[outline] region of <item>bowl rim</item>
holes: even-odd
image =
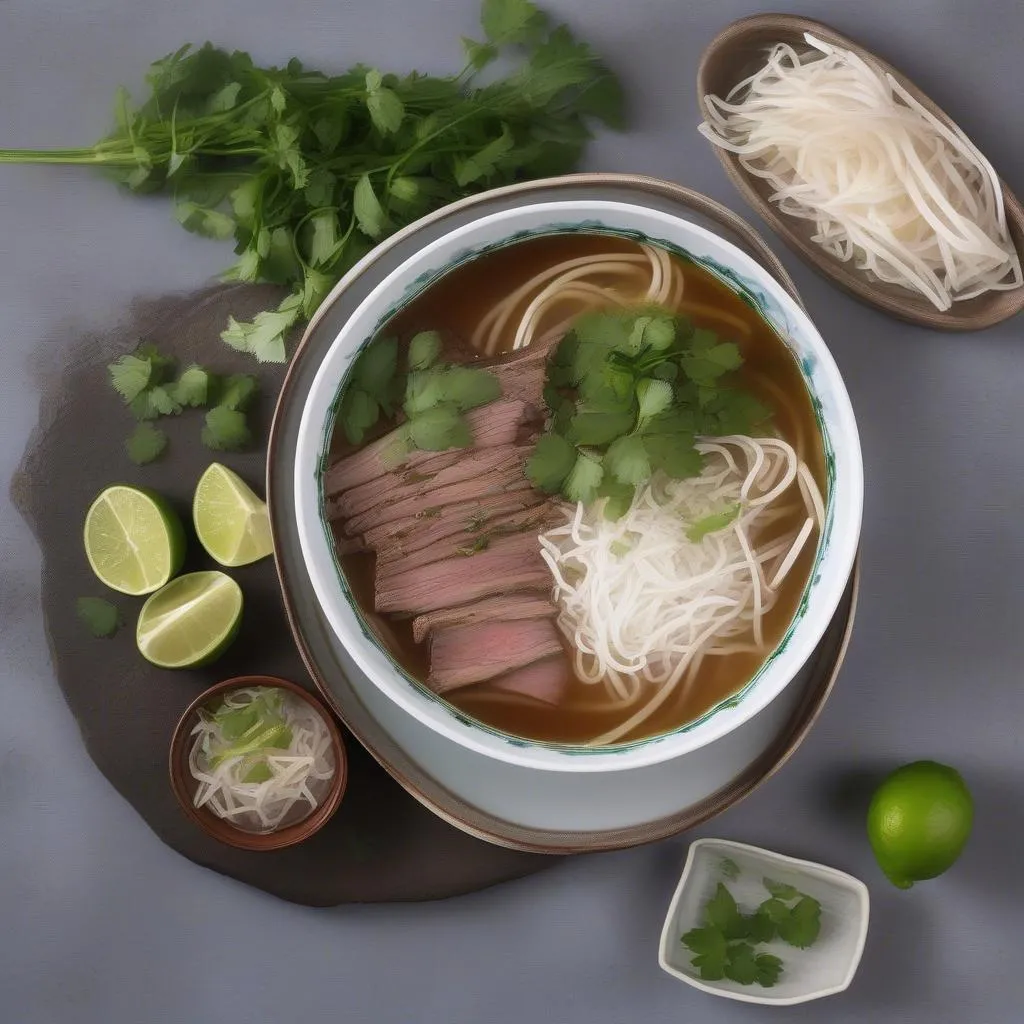
[[[863,499],[863,465],[856,422],[845,385],[829,349],[806,312],[766,268],[726,238],[683,216],[645,206],[642,192],[629,202],[549,199],[524,203],[516,208],[476,218],[428,244],[379,280],[339,331],[321,363],[308,394],[299,431],[294,478],[299,533],[311,579],[325,615],[364,673],[395,702],[439,733],[482,754],[525,766],[570,771],[606,771],[608,755],[614,755],[617,768],[659,763],[711,743],[753,717],[776,697],[805,663],[839,601],[852,568],[859,537]],[[319,502],[308,495],[307,465],[321,466],[333,420],[329,412],[322,423],[313,423],[313,398],[328,392],[333,406],[347,374],[338,377],[333,362],[366,343],[395,311],[394,305],[381,315],[382,297],[391,290],[406,291],[398,307],[406,303],[415,283],[423,277],[435,280],[461,261],[455,254],[444,258],[440,270],[417,274],[438,251],[452,250],[464,240],[467,252],[492,225],[509,225],[497,246],[514,243],[516,221],[535,212],[572,214],[571,219],[587,231],[585,212],[624,214],[645,217],[659,224],[663,232],[688,234],[707,245],[724,250],[730,262],[725,269],[744,274],[773,299],[790,324],[797,319],[834,398],[833,429],[843,437],[844,487],[849,492],[839,510],[846,531],[836,531],[831,558],[836,572],[816,594],[813,608],[797,615],[784,638],[786,645],[798,620],[815,619],[816,626],[801,637],[799,660],[772,687],[756,686],[781,649],[781,643],[740,695],[723,702],[696,722],[669,733],[606,748],[550,744],[520,739],[469,719],[434,697],[427,698],[405,674],[401,690],[381,682],[363,650],[369,644],[391,658],[361,624],[362,641],[339,622],[337,603],[344,597],[332,548],[324,536],[315,538],[303,512],[319,520]],[[341,344],[360,317],[371,319],[375,309],[377,325],[354,344]],[[634,227],[623,229],[680,251],[686,243],[658,237]],[[423,711],[427,700],[444,708],[443,715]],[[830,513],[837,513],[834,497],[826,504]],[[324,554],[329,554],[330,568],[319,564]],[[721,714],[742,707],[739,717]],[[737,282],[723,281],[737,291]],[[819,584],[812,576],[806,587]],[[825,551],[819,547],[818,562]]]
[[[168,766],[170,785],[178,804],[187,817],[205,833],[225,844],[244,850],[259,851],[282,849],[306,840],[321,829],[336,812],[342,801],[348,782],[348,765],[345,744],[332,714],[319,698],[294,682],[275,676],[254,674],[238,676],[223,680],[207,688],[191,701],[178,719],[169,745]],[[308,703],[326,723],[331,736],[336,766],[330,789],[322,802],[309,815],[297,822],[269,833],[254,833],[245,831],[218,817],[204,808],[196,808],[193,803],[195,781],[186,769],[191,729],[199,710],[217,697],[231,691],[253,686],[265,686],[284,690]]]
[[[866,943],[870,920],[870,891],[862,880],[840,869],[738,841],[705,837],[691,843],[680,877],[668,907],[660,935],[658,959],[659,965],[665,972],[702,991],[718,996],[755,1004],[784,1006],[797,1004],[840,993],[849,987],[858,969]],[[785,866],[800,873],[809,874],[854,893],[858,905],[857,936],[845,975],[839,983],[792,996],[778,997],[759,995],[754,991],[734,991],[689,974],[675,967],[668,959],[669,948],[678,938],[675,917],[684,891],[695,876],[694,867],[701,850],[716,849],[724,851],[741,851],[753,857]]]

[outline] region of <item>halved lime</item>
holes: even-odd
[[[207,552],[220,564],[232,567],[248,565],[274,552],[267,506],[237,474],[219,463],[213,463],[204,472],[196,488],[193,503],[193,521],[198,538]]]
[[[209,664],[224,652],[236,636],[241,622],[243,603],[242,589],[228,576],[218,571],[201,571],[180,576],[147,599],[140,612],[136,633],[137,649],[151,663],[163,668],[186,668]]]
[[[125,485],[113,485],[101,492],[87,512],[84,528],[84,544],[86,556],[93,571],[102,582],[113,589],[129,595],[149,594],[163,586],[180,570],[185,554],[185,535],[181,520],[163,497],[151,491]]]

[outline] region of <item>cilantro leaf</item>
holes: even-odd
[[[634,434],[630,434],[619,437],[611,443],[605,456],[605,465],[609,472],[621,483],[635,485],[645,482],[651,475],[651,464],[642,438]]]
[[[79,597],[76,602],[76,612],[79,619],[95,638],[110,638],[115,634],[120,624],[120,618],[118,610],[114,605],[104,599],[92,597]]]
[[[349,443],[355,445],[361,444],[367,431],[377,423],[379,416],[379,405],[374,399],[359,387],[350,384],[343,395],[339,413],[339,420]]]
[[[312,235],[309,246],[309,262],[315,267],[323,266],[332,262],[337,253],[339,244],[339,226],[337,214],[330,210],[323,210],[313,215],[310,219],[310,224],[312,228]]]
[[[186,230],[209,238],[225,240],[233,236],[236,224],[233,217],[217,209],[205,208],[190,200],[179,200],[175,205],[175,217]]]
[[[710,514],[694,522],[687,528],[686,535],[690,543],[699,544],[707,535],[723,530],[736,520],[741,510],[741,504],[737,502],[732,504],[719,513]]]
[[[788,919],[790,911],[786,904],[780,900],[773,897],[765,901],[758,907],[757,914],[764,917],[775,925],[777,925],[783,921]]]
[[[438,405],[410,418],[405,427],[412,442],[416,448],[426,451],[439,451],[470,446],[473,442],[471,430],[455,406],[443,404]]]
[[[718,929],[705,927],[690,930],[683,935],[681,941],[696,955],[691,958],[691,964],[700,971],[701,978],[705,980],[721,980],[725,975],[725,969],[728,959],[728,949],[725,937]]]
[[[601,459],[587,454],[581,451],[577,455],[575,463],[564,484],[564,494],[569,500],[588,504],[594,500],[604,475],[604,470]]]
[[[294,293],[283,300],[277,310],[268,310],[257,314],[253,321],[248,323],[238,321],[230,316],[227,329],[221,333],[221,337],[230,347],[253,354],[259,362],[283,363],[287,361],[285,338],[300,317],[302,294]]]
[[[202,444],[213,450],[227,450],[232,451],[244,448],[252,438],[244,413],[220,404],[205,414],[205,425],[201,433]]]
[[[720,929],[708,926],[703,926],[688,931],[682,935],[681,942],[690,950],[698,955],[713,954],[720,954],[724,957],[727,947],[727,942]]]
[[[500,45],[527,43],[535,39],[544,28],[548,17],[529,0],[483,0],[481,16],[481,23],[488,41],[493,44]]]
[[[354,211],[357,223],[361,231],[372,239],[377,240],[384,234],[386,217],[383,209],[374,190],[373,185],[368,174],[363,174],[356,184],[353,195]]]
[[[751,942],[756,944],[770,942],[776,935],[776,926],[769,916],[758,911],[744,917],[747,935]]]
[[[365,83],[367,92],[366,103],[373,124],[381,134],[385,135],[397,132],[405,116],[405,107],[399,96],[391,89],[382,84],[382,77],[378,71],[372,70],[365,75]]]
[[[152,360],[129,354],[121,357],[113,363],[109,364],[108,369],[112,386],[122,397],[126,403],[130,403],[142,393],[149,384],[153,367]]]
[[[687,479],[700,474],[704,464],[703,456],[694,448],[692,435],[655,434],[644,437],[643,441],[652,469],[660,470],[673,479]]]
[[[198,407],[207,405],[210,399],[213,382],[212,375],[202,367],[196,364],[192,364],[185,370],[181,374],[170,390],[174,401],[180,406]]]
[[[802,896],[789,912],[786,919],[778,922],[778,935],[786,942],[799,948],[805,948],[813,944],[820,932],[820,918],[821,908],[819,902],[810,897]]]
[[[639,405],[638,425],[641,429],[646,422],[669,409],[673,400],[673,392],[670,384],[662,380],[644,378],[636,385],[636,392]]]
[[[573,468],[576,460],[576,449],[564,437],[550,432],[540,438],[526,465],[526,475],[534,486],[547,493],[557,493]]]
[[[590,411],[584,407],[573,416],[567,432],[568,439],[577,445],[598,446],[608,444],[633,428],[635,419],[633,413]]]
[[[396,338],[386,338],[376,340],[364,348],[353,366],[352,377],[355,383],[381,404],[385,404],[389,386],[397,370],[397,360],[398,344]]]
[[[225,381],[217,404],[236,411],[246,411],[258,390],[258,381],[255,376],[246,374],[236,374],[228,377]]]
[[[793,886],[789,884],[781,883],[770,878],[764,876],[763,883],[766,890],[775,898],[779,900],[787,901],[795,899],[802,894]]]
[[[130,460],[138,465],[144,465],[156,460],[161,456],[167,447],[168,441],[166,434],[148,422],[140,422],[125,443],[125,449]]]
[[[481,70],[496,59],[499,51],[498,47],[490,43],[481,43],[467,37],[462,37],[461,41],[469,64],[475,71]]]
[[[632,504],[636,491],[634,485],[622,483],[608,474],[603,477],[597,496],[606,500],[603,509],[605,518],[611,521],[616,521],[626,514]]]
[[[726,977],[740,984],[747,985],[753,984],[757,979],[758,972],[756,962],[754,948],[749,943],[741,942],[733,945],[729,948],[727,961],[724,968]]]
[[[756,982],[763,987],[774,987],[783,971],[783,962],[776,956],[765,953],[759,953],[755,960],[757,971]]]
[[[718,883],[714,894],[704,907],[704,922],[706,926],[715,928],[722,932],[729,939],[740,938],[744,937],[746,932],[743,918],[731,893],[722,883]]]
[[[470,156],[456,159],[454,169],[456,183],[463,187],[471,183],[488,177],[498,164],[500,160],[515,148],[515,139],[507,125],[503,125],[501,135]]]
[[[498,399],[501,393],[500,383],[497,377],[484,369],[464,366],[451,366],[440,373],[442,381],[442,392],[445,400],[454,404],[461,410],[469,410]]]
[[[426,370],[436,362],[442,347],[441,335],[436,331],[425,331],[417,334],[411,339],[407,357],[408,367],[411,371]]]

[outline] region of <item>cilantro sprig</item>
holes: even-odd
[[[291,329],[310,316],[343,274],[385,235],[450,202],[486,188],[571,171],[580,159],[596,120],[616,129],[624,126],[624,98],[619,83],[596,53],[528,0],[482,0],[483,41],[463,40],[466,65],[457,75],[391,74],[359,64],[338,75],[327,75],[292,59],[284,67],[258,67],[249,54],[206,45],[194,50],[189,44],[153,64],[147,76],[148,98],[133,107],[124,88],[115,95],[115,130],[90,148],[46,151],[0,150],[0,163],[60,163],[97,166],[133,192],[170,194],[178,223],[190,232],[234,243],[237,259],[223,276],[230,281],[279,283],[289,290],[279,305],[243,322],[231,317],[221,338],[229,345],[267,362],[285,362]],[[485,82],[479,76],[501,56],[508,71]],[[144,367],[126,383],[126,392],[145,386]],[[168,414],[162,393],[150,394],[155,414]]]
[[[758,952],[756,948],[777,938],[796,948],[806,948],[813,944],[820,932],[820,903],[793,887],[765,878],[763,883],[770,896],[751,913],[743,913],[728,888],[720,881],[713,895],[704,906],[701,925],[686,932],[680,940],[693,954],[691,963],[705,980],[729,979],[744,985],[756,984],[766,987],[774,987],[783,971],[783,961],[772,953]],[[725,873],[735,879],[739,869]]]
[[[721,339],[711,330],[695,328],[687,318],[656,309],[590,312],[578,318],[558,346],[548,367],[545,399],[552,415],[548,431],[540,440],[527,466],[527,475],[537,488],[586,504],[603,497],[607,516],[618,519],[628,508],[637,489],[658,470],[677,480],[700,474],[703,460],[694,445],[697,436],[747,433],[770,417],[770,411],[751,395],[737,386],[730,375],[743,364],[737,344]],[[737,507],[693,525],[691,538],[696,542],[707,533],[724,527],[740,511]]]

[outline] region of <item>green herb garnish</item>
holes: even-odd
[[[76,602],[76,612],[78,617],[95,638],[109,638],[115,634],[120,624],[120,618],[118,610],[113,604],[104,599],[92,597],[79,597]]]
[[[743,985],[756,984],[771,988],[781,976],[784,963],[775,955],[757,951],[756,947],[777,937],[795,947],[805,948],[814,943],[820,931],[820,905],[816,900],[801,893],[793,887],[764,878],[764,885],[771,895],[752,914],[744,914],[725,885],[719,882],[714,894],[704,906],[701,926],[686,932],[680,940],[694,954],[691,963],[705,980],[729,979]],[[732,861],[726,858],[722,863],[722,873],[732,880],[739,875],[739,867]]]
[[[360,64],[335,77],[310,69],[294,58],[283,67],[258,67],[248,53],[205,45],[196,51],[187,45],[153,64],[146,78],[150,95],[136,108],[123,88],[116,94],[114,132],[90,148],[46,151],[0,150],[0,162],[65,163],[98,166],[133,192],[171,194],[178,222],[189,231],[215,239],[233,239],[238,260],[223,275],[228,280],[282,284],[290,291],[277,308],[259,313],[250,323],[230,318],[222,339],[262,361],[285,362],[287,336],[302,319],[308,318],[339,279],[380,238],[424,214],[484,188],[567,172],[576,166],[590,136],[591,120],[623,128],[623,98],[618,82],[591,48],[526,0],[482,0],[483,41],[464,40],[466,66],[458,75],[390,74]],[[504,75],[482,84],[477,75],[503,55],[514,62]]]
[[[557,348],[548,367],[545,400],[552,414],[550,425],[527,464],[527,474],[533,485],[549,493],[560,493],[569,500],[589,502],[598,497],[606,498],[605,515],[618,519],[628,508],[636,489],[658,471],[680,480],[699,474],[704,461],[694,446],[696,436],[748,433],[771,414],[762,404],[730,382],[728,375],[743,363],[738,347],[706,329],[695,329],[687,318],[656,309],[590,312],[578,318]],[[728,524],[724,514],[696,523],[690,530],[697,539]]]
[[[144,465],[154,461],[160,457],[166,449],[168,442],[166,434],[148,422],[141,422],[135,429],[125,443],[126,452],[130,460],[138,465]]]
[[[411,339],[407,358],[408,374],[398,370],[398,340],[391,338],[375,340],[363,350],[352,369],[339,409],[339,422],[350,444],[359,444],[364,440],[366,432],[383,417],[393,416],[400,401],[404,422],[393,431],[380,457],[386,465],[398,467],[413,450],[438,451],[471,446],[472,434],[462,413],[499,398],[500,386],[498,378],[484,369],[437,363],[442,341],[438,332],[422,332]]]
[[[162,455],[168,444],[166,435],[150,423],[160,417],[179,414],[186,407],[209,407],[201,437],[204,444],[213,450],[235,450],[244,446],[252,438],[245,412],[257,390],[256,377],[245,374],[232,375],[223,380],[198,364],[192,364],[175,378],[175,360],[160,353],[154,346],[146,345],[107,366],[111,383],[140,423],[124,445],[130,459],[140,465],[150,462]]]
[[[700,543],[707,535],[724,529],[737,519],[741,510],[741,504],[737,502],[730,505],[721,512],[710,514],[696,521],[689,526],[686,532],[687,538],[694,544]]]

